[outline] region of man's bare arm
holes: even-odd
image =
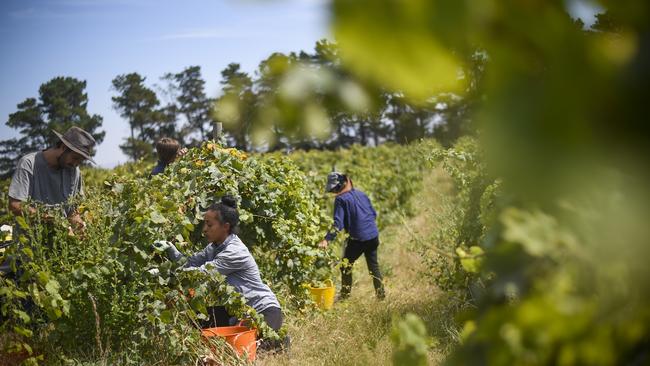
[[[21,216],[22,214],[22,201],[9,197],[9,204],[8,206],[9,210],[13,215],[17,216]]]

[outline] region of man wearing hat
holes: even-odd
[[[28,199],[50,205],[62,205],[63,210],[74,229],[82,230],[85,225],[75,208],[67,205],[68,199],[78,194],[83,195],[83,187],[82,178],[78,166],[86,160],[93,162],[91,155],[96,142],[91,134],[76,126],[71,128],[63,134],[53,131],[58,136],[60,141],[54,146],[40,152],[35,152],[25,155],[19,160],[9,188],[9,209],[16,216],[22,215],[22,203]]]

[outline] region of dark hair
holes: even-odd
[[[227,195],[222,197],[218,203],[213,203],[207,210],[212,211],[219,213],[219,220],[222,224],[225,223],[230,223],[230,233],[238,233],[239,215],[237,208],[237,204],[236,200],[233,196]]]
[[[180,144],[176,140],[166,137],[162,137],[156,144],[156,150],[160,161],[166,164],[168,164],[174,161],[180,148]]]
[[[343,174],[339,174],[338,178],[338,182],[336,186],[333,188],[332,193],[338,193],[342,191],[346,186],[348,180],[352,183],[351,179],[350,181],[347,175]]]

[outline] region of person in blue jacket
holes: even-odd
[[[352,181],[344,174],[336,172],[331,172],[328,177],[325,191],[336,194],[334,205],[334,219],[333,230],[327,233],[324,240],[318,245],[322,248],[326,248],[330,241],[334,240],[339,231],[346,230],[349,235],[344,251],[344,257],[348,263],[344,262],[341,268],[342,279],[341,292],[338,299],[344,299],[350,296],[352,281],[352,264],[364,253],[369,271],[372,277],[377,298],[382,300],[385,296],[385,292],[377,258],[377,252],[379,244],[379,234],[376,222],[376,212],[366,194],[354,188]]]
[[[177,158],[182,156],[187,153],[187,148],[181,148],[179,142],[174,139],[166,137],[164,137],[156,142],[156,150],[158,157],[158,161],[156,166],[154,166],[150,174],[150,177],[163,173],[168,165],[175,161]]]

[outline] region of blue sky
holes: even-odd
[[[240,63],[245,71],[254,72],[259,62],[274,52],[311,51],[317,40],[328,36],[327,0],[7,0],[0,0],[0,120],[0,139],[16,137],[18,132],[5,126],[9,114],[16,111],[16,105],[28,97],[38,97],[38,87],[56,76],[69,76],[87,81],[88,112],[104,116],[103,128],[107,133],[105,140],[99,147],[95,159],[101,167],[112,167],[127,160],[118,147],[129,131],[128,124],[112,108],[111,97],[116,94],[110,89],[112,79],[119,74],[137,72],[146,77],[148,86],[163,85],[159,78],[167,72],[178,72],[190,65],[200,65],[207,84],[207,95],[214,96],[218,94],[220,73],[230,62]],[[567,0],[567,6],[571,13],[582,18],[588,26],[592,23],[595,8],[586,0]]]
[[[190,65],[200,65],[207,84],[207,93],[211,96],[218,95],[220,72],[231,62],[240,63],[245,71],[254,72],[259,62],[274,52],[312,51],[317,40],[328,36],[326,2],[321,0],[238,0],[0,0],[0,139],[15,137],[18,132],[4,125],[10,113],[16,112],[16,105],[28,97],[37,97],[39,85],[57,76],[69,76],[87,81],[88,112],[104,116],[103,128],[108,134],[99,147],[95,159],[101,167],[112,167],[127,160],[118,147],[129,131],[128,124],[112,109],[111,97],[116,93],[110,89],[112,79],[119,74],[137,72],[146,77],[148,86],[163,85],[159,77],[168,72],[178,72]]]

